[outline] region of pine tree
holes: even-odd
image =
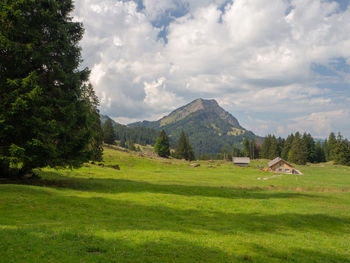
[[[289,152],[292,146],[294,138],[294,135],[292,134],[290,134],[287,138],[284,144],[281,154],[281,158],[285,159],[283,160],[288,160]]]
[[[304,133],[302,138],[302,142],[306,148],[307,150],[307,162],[314,162],[315,156],[315,142],[311,134]]]
[[[264,138],[264,140],[262,144],[261,151],[261,158],[265,158],[268,159],[269,157],[271,142],[272,137],[273,136],[269,135],[268,136]]]
[[[276,138],[273,134],[270,139],[270,145],[268,153],[268,158],[272,160],[273,159],[277,157],[278,157],[278,147]]]
[[[100,114],[98,109],[99,101],[95,93],[91,84],[82,87],[83,93],[82,95],[90,105],[89,107],[90,109],[88,113],[90,122],[89,126],[92,134],[90,143],[88,145],[88,151],[90,154],[90,160],[95,161],[102,161],[103,146],[103,130],[101,124]]]
[[[246,157],[250,157],[251,153],[250,141],[246,138],[245,137],[242,143],[243,147],[243,155]]]
[[[299,132],[295,132],[297,133],[295,134],[291,148],[289,152],[288,159],[290,162],[298,164],[306,164],[307,160],[307,149],[305,144],[303,144],[301,137]]]
[[[327,161],[331,161],[334,160],[335,156],[335,149],[337,142],[337,140],[335,134],[332,132],[331,132],[328,139],[327,156]]]
[[[328,152],[329,154],[328,145],[328,141],[326,138],[323,144],[322,143],[322,147],[325,157],[325,161],[328,161],[329,159]]]
[[[188,136],[185,134],[183,130],[182,131],[180,135],[179,141],[176,149],[175,154],[178,157],[176,158],[188,160],[190,161],[195,159],[194,153],[190,144]]]
[[[52,1],[41,1],[23,0],[21,1],[0,1],[0,130],[0,176],[10,176],[12,167],[17,166],[20,174],[24,174],[37,167],[49,166],[54,167],[66,166],[75,167],[79,166],[93,156],[97,156],[102,150],[99,144],[99,126],[93,91],[88,83],[89,69],[80,70],[81,55],[78,43],[83,36],[83,29],[80,23],[74,22],[70,14],[73,9],[72,0]]]
[[[165,132],[166,131],[162,130],[154,146],[154,149],[157,154],[162,157],[164,157],[166,158],[170,156],[170,152],[169,141],[168,137]]]
[[[277,139],[277,156],[281,157],[282,156],[282,152],[284,147],[285,139],[284,139],[280,137]]]
[[[315,156],[314,160],[316,163],[325,162],[326,160],[324,150],[322,146],[320,141],[318,141],[315,146]]]
[[[333,149],[334,156],[334,160],[335,164],[348,165],[350,165],[350,148],[348,142],[344,140],[343,139],[340,133],[339,133],[337,137],[335,146]]]
[[[114,144],[115,142],[115,134],[113,126],[111,119],[108,118],[105,122],[103,126],[103,139],[106,144]]]

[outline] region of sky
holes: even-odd
[[[177,108],[198,98],[215,99],[227,111],[237,118],[242,126],[262,136],[272,133],[284,137],[293,132],[308,132],[318,138],[325,138],[331,131],[340,132],[346,137],[350,137],[350,0],[151,0],[75,0],[74,20],[84,23],[85,33],[81,42],[83,66],[91,69],[90,80],[100,100],[100,112],[124,124],[140,120],[156,120]]]

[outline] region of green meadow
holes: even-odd
[[[350,167],[327,164],[297,167],[304,175],[280,175],[262,171],[258,168],[267,165],[268,160],[253,161],[249,168],[234,167],[229,161],[199,161],[200,167],[192,167],[188,162],[170,159],[145,158],[135,153],[128,153],[105,148],[103,167],[96,164],[86,164],[83,168],[70,170],[41,169],[37,171],[41,178],[18,182],[0,181],[0,262],[202,262],[350,262]],[[108,166],[116,164],[120,165],[120,171]]]

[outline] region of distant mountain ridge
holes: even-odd
[[[226,145],[239,147],[244,138],[250,139],[254,139],[258,137],[252,132],[247,130],[241,126],[236,118],[219,106],[219,104],[213,99],[210,100],[200,99],[195,100],[190,103],[175,110],[166,116],[157,121],[145,121],[133,123],[128,125],[130,127],[146,127],[158,130],[164,129],[174,143],[177,141],[182,129],[188,134],[192,146],[197,156],[198,156],[204,153],[209,154],[214,154],[219,153],[221,148]]]

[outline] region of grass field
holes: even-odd
[[[253,162],[250,168],[233,167],[231,163],[220,161],[200,161],[201,166],[196,168],[181,160],[151,159],[106,148],[104,158],[105,167],[90,164],[76,170],[56,170],[44,169],[38,172],[43,180],[30,180],[25,184],[0,184],[0,262],[190,262],[350,262],[350,167],[327,165],[303,166],[297,167],[305,174],[274,176],[270,173],[259,171],[258,166],[266,165],[267,161]],[[121,169],[117,170],[105,166],[119,164]]]

